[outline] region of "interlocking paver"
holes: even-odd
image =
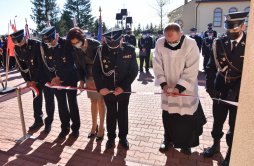
[[[51,165],[97,165],[103,163],[103,165],[150,165],[154,164],[170,166],[177,165],[194,165],[194,160],[197,165],[207,166],[210,165],[221,165],[216,160],[222,162],[227,150],[227,146],[224,135],[221,141],[221,153],[215,155],[213,159],[203,158],[203,151],[198,147],[192,148],[193,153],[189,156],[182,154],[179,150],[172,147],[165,153],[159,152],[159,147],[163,139],[164,130],[161,116],[162,112],[160,108],[160,95],[152,95],[132,94],[130,99],[129,110],[129,134],[127,138],[130,144],[130,150],[126,151],[118,143],[120,139],[116,138],[115,149],[105,151],[105,146],[107,137],[101,142],[97,142],[93,139],[86,138],[92,127],[90,106],[91,107],[90,101],[85,92],[79,93],[77,97],[80,110],[81,121],[80,136],[77,140],[70,136],[64,139],[57,139],[60,129],[61,124],[59,118],[57,104],[57,100],[55,100],[56,104],[54,120],[52,126],[52,131],[48,134],[43,134],[43,127],[36,131],[30,131],[27,133],[38,138],[36,140],[29,138],[20,144],[13,141],[22,137],[22,131],[17,101],[16,92],[0,95],[0,163],[11,165],[34,165],[38,164]],[[203,73],[199,73],[199,95],[209,99],[200,99],[202,106],[208,122],[203,129],[203,134],[200,138],[200,147],[204,149],[211,146],[213,142],[211,135],[213,121],[212,112],[212,102],[205,90],[205,79]],[[161,92],[160,87],[155,87],[153,73],[151,68],[151,74],[143,73],[139,74],[137,78],[133,83],[132,88],[133,91],[144,91]],[[32,94],[30,90],[26,90],[21,92],[26,128],[33,123]],[[19,73],[14,70],[10,70],[8,86],[26,86]],[[228,124],[228,117],[223,130],[225,134],[229,128]],[[4,71],[0,68],[0,74],[4,76]],[[43,102],[43,111],[46,116],[44,103]],[[14,157],[13,163],[8,162]],[[25,160],[24,163],[16,162]],[[18,158],[14,158],[18,154]]]

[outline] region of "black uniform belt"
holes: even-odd
[[[240,80],[242,75],[235,77],[226,77],[226,80],[229,81],[236,81]],[[220,72],[219,71],[219,75],[223,78],[225,79],[225,76]]]

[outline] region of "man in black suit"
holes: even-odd
[[[132,28],[127,28],[126,31],[126,35],[124,37],[124,42],[128,43],[134,46],[135,48],[136,46],[136,37],[132,34],[131,29]]]
[[[108,149],[112,147],[116,136],[115,129],[116,131],[116,125],[118,122],[119,132],[118,137],[120,138],[120,142],[124,148],[128,148],[129,144],[127,140],[128,128],[128,107],[129,103],[130,93],[122,93],[125,92],[130,92],[132,83],[135,79],[138,73],[138,67],[137,63],[136,58],[135,48],[131,45],[122,41],[122,30],[118,28],[111,28],[107,31],[103,35],[106,39],[107,44],[100,45],[98,48],[98,53],[95,60],[92,71],[96,86],[98,91],[104,96],[105,103],[107,107],[107,116],[106,123],[107,121],[108,140],[106,144],[106,148]]]
[[[191,28],[190,30],[191,34],[190,37],[194,39],[196,42],[199,49],[199,51],[201,51],[202,39],[200,36],[196,35],[197,31],[197,29],[195,28]]]
[[[42,36],[42,42],[40,46],[42,57],[44,64],[44,71],[47,75],[52,85],[61,85],[66,86],[77,87],[78,78],[71,50],[67,46],[65,40],[60,37],[56,38],[56,32],[54,27],[48,27],[38,34]],[[59,114],[61,122],[61,128],[62,130],[58,137],[62,138],[69,134],[71,126],[72,132],[72,137],[79,137],[80,120],[79,111],[77,101],[77,90],[54,89],[53,90],[58,102],[58,106]],[[72,120],[72,124],[70,127],[70,118]],[[66,103],[68,98],[68,104]],[[69,109],[67,108],[69,104]]]

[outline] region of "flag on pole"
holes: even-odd
[[[48,14],[47,15],[47,19],[48,19],[47,23],[47,27],[51,27]]]
[[[15,26],[13,25],[15,24],[12,24],[12,28],[15,33],[17,30]]]
[[[76,23],[76,19],[74,15],[73,25],[74,23],[74,28],[77,27]]]
[[[9,56],[14,57],[14,44],[11,37],[9,36],[11,35],[8,35],[7,48],[8,50],[9,48]]]
[[[101,16],[99,16],[99,26],[98,33],[97,40],[101,42],[102,40],[102,29]]]
[[[29,31],[27,22],[25,26],[26,34],[27,38],[30,38],[30,34]]]
[[[0,55],[4,54],[3,53],[3,47],[1,39],[0,40]]]

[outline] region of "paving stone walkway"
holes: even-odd
[[[130,144],[129,150],[125,150],[118,143],[119,141],[117,137],[114,148],[105,151],[105,146],[107,137],[102,141],[96,142],[96,139],[88,139],[87,136],[92,126],[90,107],[90,102],[85,92],[78,92],[78,103],[80,111],[81,121],[80,136],[76,139],[69,135],[64,139],[58,139],[57,137],[60,132],[60,123],[57,106],[55,109],[55,115],[52,127],[52,131],[48,134],[44,133],[42,128],[35,131],[28,131],[28,127],[33,123],[33,117],[32,92],[28,90],[24,90],[21,95],[22,99],[26,127],[27,133],[37,139],[29,138],[20,143],[14,142],[22,137],[22,129],[19,114],[16,91],[5,95],[0,95],[0,165],[4,165],[9,166],[13,165],[34,166],[45,165],[94,166],[152,166],[173,166],[178,165],[187,166],[217,166],[222,162],[227,150],[226,140],[224,135],[221,144],[221,153],[216,154],[214,159],[208,159],[203,157],[203,151],[200,149],[205,149],[212,145],[212,138],[210,133],[212,129],[213,120],[212,113],[212,99],[200,99],[203,109],[207,118],[207,123],[204,127],[203,135],[200,136],[200,147],[192,148],[192,154],[188,156],[181,153],[179,149],[170,148],[166,153],[162,153],[158,150],[164,134],[162,120],[162,112],[160,108],[160,95],[150,95],[132,94],[130,99],[129,110],[129,131],[128,140]],[[142,73],[138,75],[132,86],[133,91],[160,92],[160,87],[154,87],[154,76],[151,68],[149,73]],[[25,87],[25,84],[19,72],[13,69],[9,73],[8,86],[17,86]],[[209,97],[205,90],[205,82],[204,75],[201,71],[198,76],[199,82],[199,95],[205,97]],[[1,67],[0,73],[5,81],[5,72]],[[228,121],[224,126],[224,133],[228,131]],[[45,113],[45,106],[43,110]]]

